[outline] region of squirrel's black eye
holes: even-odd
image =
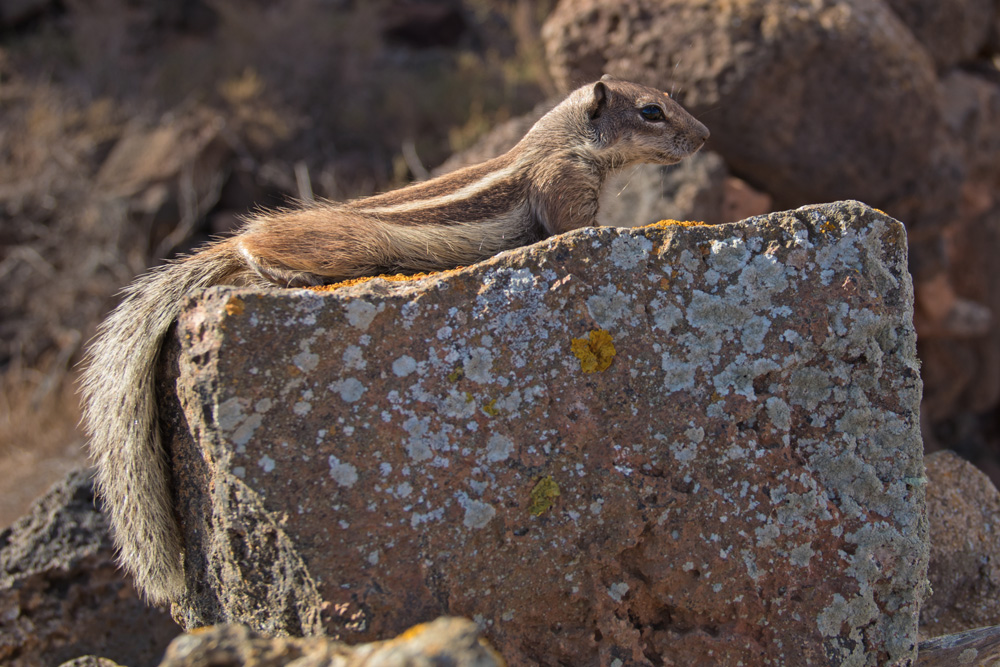
[[[662,109],[658,105],[650,104],[641,108],[640,112],[643,118],[648,121],[655,122],[664,121],[665,117]]]

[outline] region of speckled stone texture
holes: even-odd
[[[920,393],[904,230],[900,223],[857,202],[840,202],[715,226],[583,229],[464,269],[410,282],[375,281],[330,292],[214,289],[195,299],[182,316],[163,372],[165,397],[178,403],[167,419],[187,551],[188,598],[174,608],[188,626],[234,620],[267,632],[326,632],[349,642],[384,638],[445,613],[473,618],[512,665],[904,665],[914,654],[928,555],[922,450],[918,426]]]

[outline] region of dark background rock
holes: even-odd
[[[88,654],[96,654],[131,667],[156,665],[169,641],[181,631],[165,611],[146,606],[116,567],[106,519],[95,506],[90,472],[77,471],[68,476],[35,504],[31,513],[0,533],[0,663],[14,667],[47,667]]]
[[[670,90],[713,130],[710,148],[721,153],[735,174],[773,195],[778,207],[854,197],[880,207],[911,225],[935,218],[957,202],[958,171],[939,154],[942,128],[934,64],[920,44],[885,4],[868,0],[827,0],[789,10],[786,3],[757,0],[753,2],[635,0],[625,4],[611,0],[564,0],[546,23],[547,52],[556,80],[564,87],[608,73]]]
[[[909,28],[925,50],[929,53],[939,69],[944,70],[961,64],[975,61],[986,48],[992,27],[997,15],[996,0],[964,0],[952,3],[944,3],[933,0],[885,0],[891,8]]]
[[[931,563],[928,573],[933,592],[921,607],[921,636],[931,637],[1000,624],[1000,493],[983,473],[951,452],[938,452],[927,457],[927,505],[930,527]]]

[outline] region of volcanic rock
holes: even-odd
[[[75,471],[35,503],[30,513],[0,533],[0,663],[13,667],[46,667],[90,653],[103,656],[125,665],[148,665],[156,663],[171,639],[182,631],[164,610],[146,606],[133,587],[117,568],[106,518],[96,506],[91,478],[88,471]]]

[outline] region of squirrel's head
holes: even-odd
[[[708,129],[670,98],[668,94],[657,89],[618,79],[605,75],[601,80],[578,89],[571,97],[583,105],[587,115],[588,131],[592,138],[592,148],[599,156],[604,156],[622,166],[639,163],[672,164],[702,148],[709,135]]]

